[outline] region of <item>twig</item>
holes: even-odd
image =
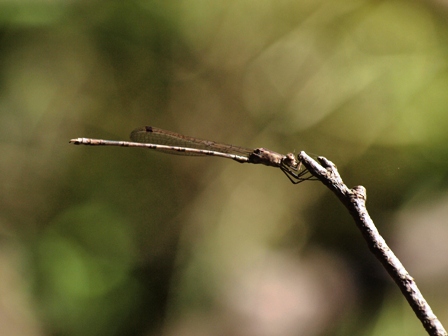
[[[299,155],[299,159],[312,175],[316,177],[331,190],[332,190],[350,212],[363,236],[367,243],[369,248],[382,264],[398,286],[428,333],[429,335],[440,336],[445,336],[448,334],[420,292],[414,280],[409,274],[399,260],[388,246],[378,231],[369,215],[365,205],[366,201],[366,190],[363,186],[359,186],[349,189],[343,182],[334,163],[323,157],[318,157],[320,165],[303,151]]]

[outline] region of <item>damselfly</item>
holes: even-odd
[[[136,147],[142,147],[151,149],[170,154],[202,156],[213,156],[227,158],[242,163],[262,164],[268,166],[280,168],[292,183],[296,184],[313,178],[306,169],[302,167],[301,163],[296,160],[294,154],[290,153],[284,155],[264,148],[248,149],[236,146],[214,142],[215,141],[204,140],[149,126],[145,126],[135,129],[130,136],[132,142],[84,138],[71,139],[70,143],[81,145]]]

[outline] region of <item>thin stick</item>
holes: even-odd
[[[349,189],[343,182],[334,163],[323,157],[318,157],[320,165],[303,151],[298,156],[299,161],[305,166],[310,173],[316,177],[331,190],[335,193],[351,214],[368,245],[369,248],[381,263],[398,286],[417,316],[420,320],[429,335],[436,336],[447,336],[446,331],[424,298],[417,286],[414,280],[409,274],[399,260],[388,246],[378,231],[366,208],[366,190],[363,186],[359,186]]]

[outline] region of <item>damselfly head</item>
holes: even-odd
[[[296,169],[297,169],[298,165],[298,163],[293,153],[289,153],[285,155],[282,161],[282,163],[286,166]]]

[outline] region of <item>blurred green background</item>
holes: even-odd
[[[448,131],[448,4],[440,1],[295,1],[291,0],[163,1],[1,1],[0,5],[0,122],[1,131],[0,292],[0,335],[234,335],[238,336],[341,335],[421,335],[426,333],[397,288],[370,252],[348,213],[330,191],[316,181],[292,185],[279,170],[213,158],[171,156],[142,149],[69,146],[70,138],[83,137],[125,140],[135,127],[150,125],[193,136],[252,148],[264,147],[283,153],[304,151],[313,155],[322,155],[336,163],[347,186],[364,185],[368,193],[368,209],[383,236],[411,274],[442,323],[448,323]]]

